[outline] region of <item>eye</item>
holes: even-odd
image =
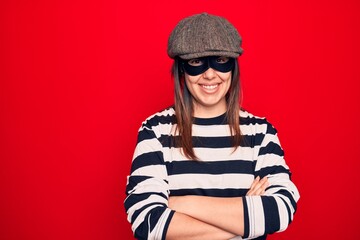
[[[224,64],[228,62],[229,60],[229,58],[227,57],[218,57],[216,60],[216,62],[220,64]]]
[[[188,61],[188,64],[191,66],[200,66],[205,62],[203,60],[199,59],[192,59]]]

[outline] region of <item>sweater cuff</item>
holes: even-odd
[[[265,222],[263,210],[263,206],[261,198],[261,196],[244,196],[243,199],[244,221],[244,238],[251,238],[259,236],[264,235],[265,231]]]
[[[170,212],[166,221],[163,229],[162,240],[165,240],[166,238],[167,231],[172,218],[175,212],[174,210],[170,210],[172,211]]]
[[[249,234],[249,216],[247,204],[246,197],[244,197],[246,196],[242,197],[243,205],[244,224],[244,233],[243,237],[246,238],[248,238]]]

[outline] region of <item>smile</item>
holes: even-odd
[[[208,90],[212,90],[218,87],[219,84],[215,84],[213,85],[201,85],[202,87]]]

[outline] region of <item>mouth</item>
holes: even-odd
[[[201,87],[207,90],[212,90],[216,89],[219,85],[220,84],[207,85],[203,85],[205,84],[201,85]]]

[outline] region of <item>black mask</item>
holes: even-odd
[[[188,75],[195,76],[204,73],[207,69],[211,68],[217,71],[225,73],[230,71],[233,70],[235,63],[235,59],[233,58],[228,57],[212,56],[208,56],[210,57],[194,58],[196,59],[186,60],[181,60],[181,65],[184,70]]]

